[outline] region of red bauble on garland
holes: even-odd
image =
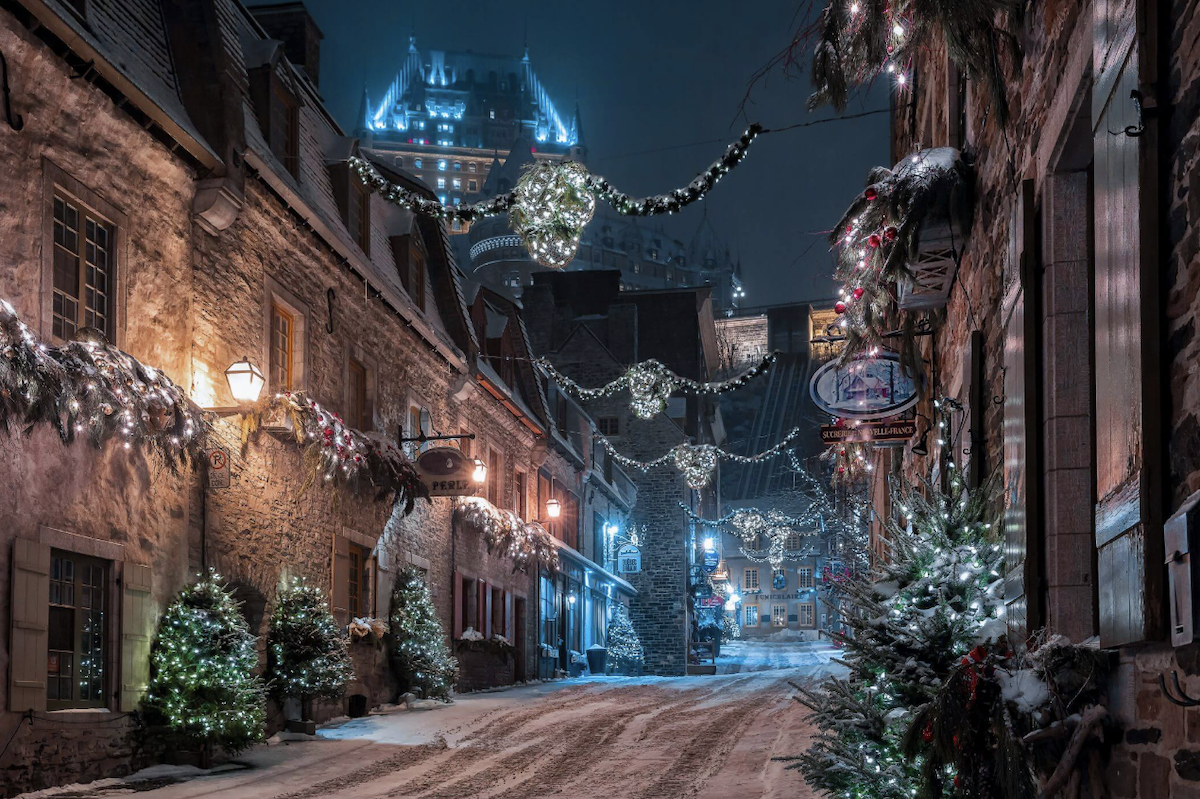
[[[868,237],[867,242],[871,248],[880,248],[882,241],[881,237],[877,234],[872,234]]]
[[[846,303],[838,301],[840,302],[835,303],[834,308],[835,312],[840,315],[845,313],[847,309]]]
[[[854,288],[853,295],[854,299],[857,300],[861,299],[865,291],[862,287]]]

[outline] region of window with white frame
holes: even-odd
[[[759,570],[755,567],[745,567],[743,575],[743,590],[748,591],[755,591],[759,590]]]
[[[799,567],[797,571],[800,589],[809,589],[814,586],[813,573],[812,567]]]
[[[799,623],[800,627],[813,627],[815,618],[815,609],[813,603],[802,603],[797,606]]]
[[[744,626],[751,627],[756,627],[759,623],[759,609],[757,605],[748,605],[744,607]]]
[[[773,604],[771,612],[771,627],[787,627],[787,610],[786,605],[780,604]]]

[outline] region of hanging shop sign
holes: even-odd
[[[704,608],[718,608],[723,607],[726,601],[726,600],[723,596],[713,596],[705,597],[698,600],[699,607]]]
[[[901,420],[885,422],[863,422],[835,425],[822,425],[821,430],[822,442],[827,445],[846,443],[871,443],[883,446],[901,446],[916,434],[916,420]]]
[[[422,453],[417,457],[415,465],[422,482],[427,488],[431,497],[452,497],[473,495],[478,487],[473,479],[474,461],[457,448],[444,446],[430,449]]]
[[[720,561],[720,554],[715,550],[706,550],[703,555],[702,567],[705,573],[712,574],[717,571]]]
[[[641,572],[641,555],[640,548],[632,544],[625,544],[620,547],[617,554],[617,568],[619,574],[629,574]]]
[[[904,374],[898,355],[892,352],[884,352],[877,356],[860,358],[844,363],[829,361],[815,373],[810,383],[810,394],[816,406],[832,416],[851,419],[880,419],[896,415],[915,405],[918,399],[917,385],[912,378]]]

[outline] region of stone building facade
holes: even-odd
[[[1200,138],[1200,65],[1194,49],[1200,18],[1193,3],[1074,1],[1034,3],[1020,23],[1021,62],[1004,61],[1010,117],[1002,126],[984,86],[958,73],[940,42],[923,49],[915,65],[915,90],[898,95],[892,121],[892,161],[898,162],[920,147],[953,146],[972,155],[976,175],[974,223],[945,306],[945,320],[922,345],[934,396],[959,401],[955,435],[924,458],[911,450],[878,456],[879,487],[889,472],[928,473],[935,462],[969,462],[974,473],[1003,471],[1006,492],[1006,599],[1010,632],[1018,640],[1041,628],[1110,650],[1114,667],[1108,706],[1122,733],[1107,761],[1106,788],[1116,797],[1188,797],[1200,794],[1200,714],[1165,697],[1160,678],[1176,675],[1190,696],[1200,694],[1200,644],[1191,641],[1192,597],[1172,593],[1170,576],[1194,569],[1194,559],[1167,558],[1178,546],[1164,543],[1164,527],[1200,486],[1194,335],[1198,280],[1197,142]],[[935,414],[928,401],[919,410],[927,419]]]
[[[620,377],[631,364],[656,358],[681,375],[708,380],[718,366],[710,297],[704,288],[654,292],[621,292],[619,271],[537,273],[522,297],[533,347],[566,375],[585,386],[600,386]],[[658,674],[681,674],[686,671],[691,620],[688,596],[690,568],[698,562],[697,534],[681,503],[701,516],[714,512],[718,503],[716,485],[694,492],[675,468],[658,468],[644,472],[631,467],[628,474],[637,488],[637,503],[628,523],[637,528],[641,541],[642,570],[625,576],[637,592],[630,604],[630,616],[646,653],[646,670]],[[587,410],[618,453],[642,461],[652,461],[683,441],[720,444],[723,437],[718,409],[711,398],[673,397],[664,413],[647,420],[638,419],[630,410],[627,393],[584,403]]]
[[[299,4],[283,4],[257,16],[234,0],[0,3],[0,36],[14,117],[0,128],[0,161],[7,167],[0,193],[0,294],[47,344],[64,343],[86,324],[184,389],[197,406],[216,409],[209,445],[229,456],[229,485],[209,484],[205,468],[167,469],[135,448],[64,446],[46,428],[0,435],[0,593],[6,597],[0,663],[6,674],[0,732],[11,744],[0,758],[0,794],[127,773],[164,757],[135,714],[148,670],[147,655],[159,615],[174,595],[206,567],[216,569],[233,590],[253,631],[264,635],[277,588],[291,576],[329,587],[334,618],[386,617],[397,570],[412,565],[425,573],[439,615],[462,664],[460,690],[530,679],[544,670],[538,618],[540,576],[488,551],[481,532],[455,520],[454,499],[419,500],[413,511],[318,479],[290,432],[267,425],[245,436],[223,370],[244,356],[263,371],[269,392],[301,392],[363,434],[389,441],[426,435],[475,435],[456,441],[489,467],[479,501],[538,520],[550,494],[539,492],[540,480],[581,496],[579,512],[550,529],[605,603],[627,600],[636,590],[575,548],[591,514],[627,514],[636,494],[598,489],[590,452],[574,458],[554,445],[545,381],[533,371],[520,303],[493,298],[506,322],[499,330],[473,312],[476,300],[441,226],[382,202],[360,187],[345,164],[359,143],[341,132],[324,107],[317,88],[320,33]],[[98,696],[48,695],[48,685],[77,650],[45,653],[48,626],[34,622],[48,604],[47,582],[67,561],[99,576],[103,636],[85,655],[102,664]],[[316,720],[394,700],[396,689],[384,648],[376,643],[353,643],[356,675],[343,702],[318,705]],[[515,370],[488,365],[493,345],[514,356]],[[420,189],[416,178],[382,164],[390,178]],[[271,707],[269,730],[281,727],[288,709]],[[36,651],[12,646],[17,626]],[[468,626],[496,645],[477,647]]]

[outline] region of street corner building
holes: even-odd
[[[973,215],[960,215],[947,207],[922,227],[898,290],[899,329],[911,322],[914,362],[929,387],[917,408],[918,434],[905,447],[873,450],[874,471],[865,476],[881,518],[906,512],[887,501],[886,481],[903,474],[945,480],[949,469],[968,469],[972,480],[999,473],[1003,487],[1004,594],[1010,642],[1042,630],[1109,652],[1108,710],[1121,734],[1104,759],[1102,781],[1113,797],[1200,796],[1200,643],[1196,639],[1196,508],[1200,478],[1200,408],[1195,370],[1198,255],[1197,146],[1200,135],[1200,66],[1194,46],[1200,24],[1195,4],[1097,1],[1031,3],[1017,27],[1020,58],[998,47],[1002,98],[983,76],[963,72],[937,35],[893,85],[891,173],[871,176],[857,208],[867,208],[903,171],[942,170],[956,158],[967,165]],[[852,317],[862,293],[849,284],[840,306]]]
[[[580,672],[588,647],[603,646],[614,604],[636,602],[640,589],[616,575],[606,533],[633,511],[639,487],[597,446],[595,418],[555,394],[536,370],[522,301],[465,279],[444,225],[376,199],[346,162],[364,150],[334,122],[317,92],[321,33],[298,2],[250,10],[234,0],[6,1],[0,4],[0,53],[6,98],[0,141],[0,346],[8,359],[0,370],[0,591],[9,610],[3,614],[0,791],[6,794],[127,773],[170,756],[143,732],[140,714],[158,621],[179,591],[209,570],[229,589],[265,663],[267,625],[281,588],[295,578],[323,588],[337,626],[359,631],[348,646],[353,672],[342,699],[316,699],[307,720],[363,714],[399,693],[383,630],[396,577],[413,568],[423,577],[458,668],[461,691]],[[478,475],[464,497],[427,496],[413,462],[437,445],[458,447]],[[548,556],[528,560],[489,536],[515,526],[549,535]],[[376,163],[393,182],[437,196],[395,160]],[[267,706],[267,735],[295,719],[297,710],[274,700]]]

